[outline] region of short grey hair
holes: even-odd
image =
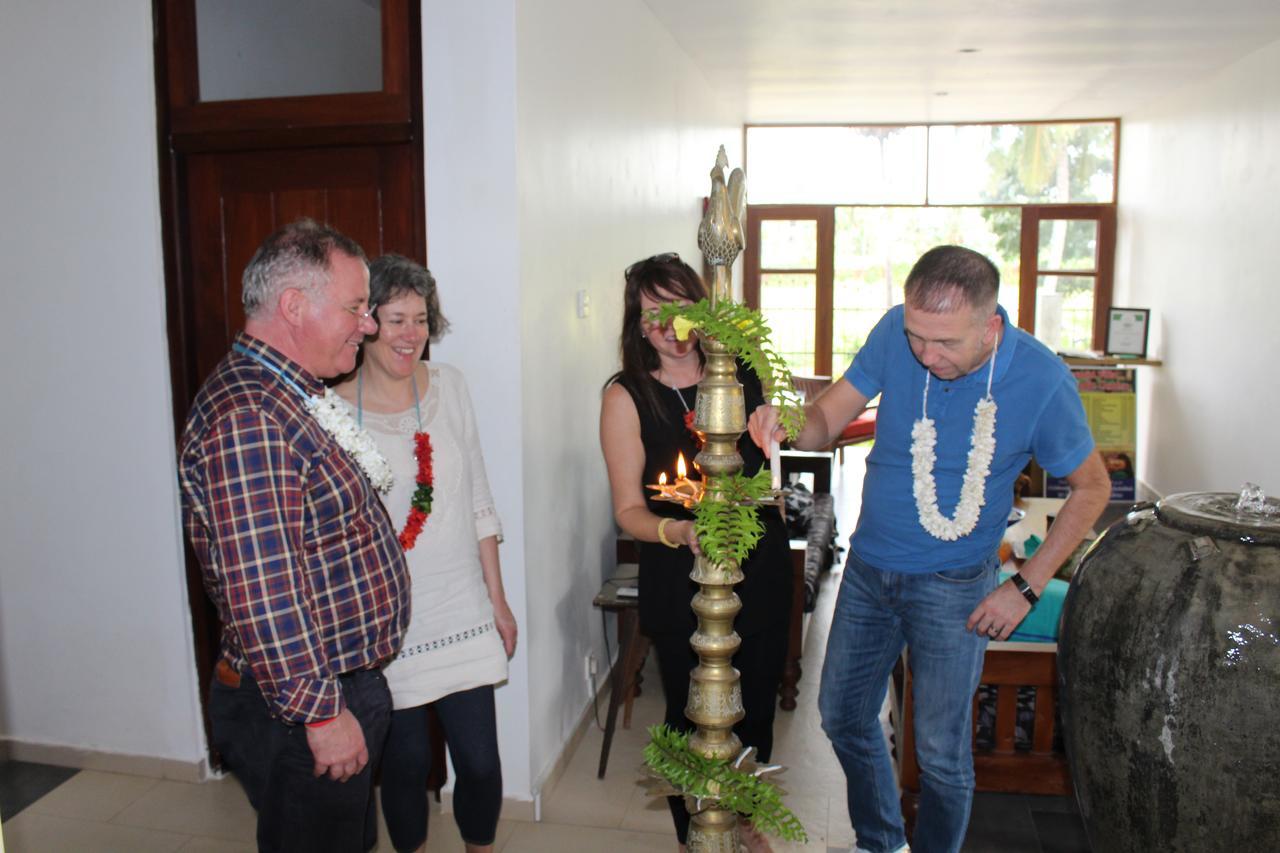
[[[929,250],[916,262],[909,274],[904,289],[905,301],[914,308],[930,313],[952,313],[965,308],[976,310],[995,310],[999,285],[999,270],[991,260],[974,250],[954,245],[942,245]]]
[[[246,317],[254,317],[273,305],[283,291],[290,287],[299,288],[313,294],[329,282],[331,252],[337,251],[367,263],[367,258],[358,243],[329,226],[304,218],[282,227],[266,238],[245,268],[242,278],[242,298]]]
[[[407,293],[413,293],[424,298],[427,307],[429,336],[431,341],[437,342],[449,328],[449,322],[441,312],[436,279],[427,268],[408,258],[394,253],[389,253],[374,260],[370,265],[370,309],[377,321],[377,308],[390,302]]]

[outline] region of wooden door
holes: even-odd
[[[418,0],[384,0],[352,6],[362,15],[373,9],[381,37],[373,52],[381,70],[381,88],[375,91],[318,92],[271,97],[201,99],[198,16],[231,8],[189,0],[154,0],[161,206],[164,231],[167,308],[175,430],[180,436],[191,401],[203,380],[225,354],[242,323],[241,272],[257,247],[274,229],[304,216],[330,224],[359,242],[371,258],[392,250],[426,264],[424,165],[422,139],[420,6]],[[220,630],[216,612],[204,594],[200,566],[188,546],[186,567],[199,682],[207,685],[217,656]],[[322,67],[331,57],[317,49],[308,58]],[[242,31],[246,7],[230,14]],[[258,49],[273,50],[270,39]]]
[[[191,268],[183,296],[189,302],[190,326],[185,330],[190,346],[191,383],[195,389],[227,351],[233,336],[244,324],[241,296],[241,273],[264,237],[279,227],[305,216],[330,224],[359,243],[371,259],[389,251],[420,258],[419,217],[414,215],[415,203],[412,173],[418,154],[413,144],[198,153],[186,158],[184,175],[187,191],[187,238]]]

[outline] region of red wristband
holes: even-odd
[[[333,722],[337,717],[318,721],[309,721],[304,724],[308,728],[316,729],[327,725]]]

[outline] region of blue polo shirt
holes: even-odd
[[[903,306],[899,304],[885,313],[843,376],[867,399],[880,394],[874,446],[868,457],[860,517],[850,545],[863,561],[884,571],[923,573],[976,565],[991,557],[999,546],[1012,505],[1014,481],[1033,456],[1050,475],[1065,476],[1081,466],[1094,446],[1074,377],[1061,359],[1028,333],[1012,325],[1004,308],[997,309],[1005,324],[996,359],[992,395],[997,405],[994,455],[978,524],[969,534],[949,543],[933,537],[920,524],[914,499],[910,449],[912,424],[920,418],[926,370],[916,359],[905,335]],[[947,382],[931,376],[928,405],[938,436],[934,474],[939,509],[946,518],[954,517],[969,453],[975,404],[986,394],[989,359],[971,373]]]

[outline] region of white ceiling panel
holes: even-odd
[[[751,123],[955,121],[1124,116],[1280,38],[1280,0],[894,0],[644,0],[656,17],[693,59],[717,91]]]

